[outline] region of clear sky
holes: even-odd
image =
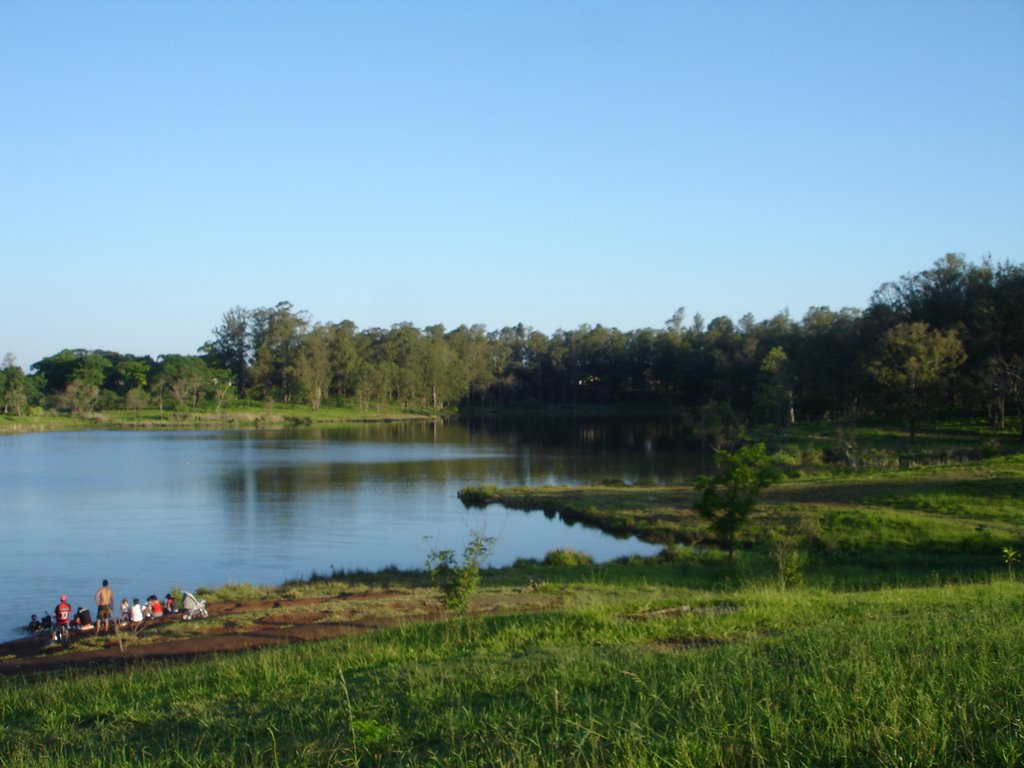
[[[881,283],[928,268],[948,251],[1018,263],[1024,260],[1024,2],[1017,0],[833,2],[522,0],[509,1],[274,2],[5,2],[0,11],[0,354],[13,353],[23,368],[64,348],[104,349],[133,354],[194,353],[232,307],[262,308],[287,300],[319,322],[353,321],[358,327],[484,324],[489,331],[521,322],[545,333],[597,323],[625,330],[662,326],[681,305],[692,315],[767,318],[786,308],[798,320],[810,306],[864,307]]]

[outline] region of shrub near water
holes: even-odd
[[[593,559],[589,554],[577,551],[567,547],[550,551],[544,556],[543,564],[551,566],[566,566],[571,567],[585,565],[593,565]]]
[[[433,585],[441,591],[440,601],[446,608],[462,614],[468,610],[470,599],[480,580],[480,565],[488,556],[493,547],[494,539],[474,531],[463,551],[461,563],[457,561],[454,550],[448,549],[430,551],[426,563]]]

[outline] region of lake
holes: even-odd
[[[0,518],[4,527],[0,554],[0,639],[16,638],[31,614],[51,612],[61,594],[95,612],[93,597],[103,578],[109,579],[117,600],[165,593],[176,587],[188,590],[242,582],[274,585],[339,569],[422,568],[431,550],[452,548],[460,552],[474,530],[497,539],[489,565],[504,566],[520,558],[541,558],[554,548],[571,547],[604,561],[631,554],[650,555],[659,549],[634,539],[619,539],[539,514],[501,508],[467,509],[457,500],[457,490],[469,485],[532,485],[593,483],[612,478],[627,482],[664,483],[692,476],[700,467],[681,429],[670,423],[600,422],[439,422],[374,423],[310,429],[205,431],[100,431],[41,433],[0,437]]]

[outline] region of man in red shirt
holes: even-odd
[[[72,614],[72,607],[67,601],[67,595],[61,595],[59,603],[54,610],[55,624],[54,639],[56,640],[58,636],[69,637],[69,626]]]

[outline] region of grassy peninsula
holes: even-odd
[[[0,761],[4,765],[253,765],[878,766],[932,765],[1011,766],[1024,763],[1024,616],[1018,552],[1024,548],[1024,454],[903,469],[892,467],[856,472],[793,470],[785,481],[767,490],[732,559],[709,543],[705,524],[691,514],[692,487],[631,487],[620,484],[544,489],[466,489],[466,498],[537,510],[670,544],[658,558],[594,565],[583,553],[553,552],[543,561],[485,570],[466,615],[422,611],[437,598],[425,573],[327,574],[302,584],[210,590],[211,604],[261,597],[271,602],[259,619],[293,617],[317,595],[317,621],[352,626],[350,636],[241,654],[10,676],[0,682]],[[246,631],[257,618],[240,612],[226,619],[168,625],[167,633]],[[360,594],[358,612],[342,598]],[[155,632],[138,643],[170,639]]]

